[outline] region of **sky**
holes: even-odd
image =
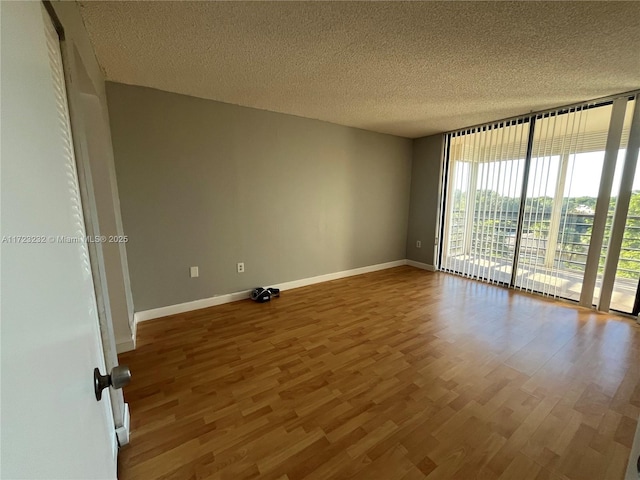
[[[567,178],[565,183],[564,196],[570,198],[586,196],[597,197],[600,184],[604,155],[604,151],[583,153],[571,156],[567,168]],[[479,164],[477,190],[494,190],[503,196],[520,197],[520,187],[523,173],[524,159]],[[528,197],[548,196],[554,197],[560,163],[560,156],[533,158],[530,170],[527,192]],[[456,162],[458,172],[454,171],[455,184],[452,189],[467,191],[468,185],[470,163]],[[616,196],[619,188],[626,151],[621,149],[618,156],[613,184],[612,195]],[[633,184],[633,190],[640,190],[640,168],[637,168]]]
[[[533,151],[540,152],[540,148],[548,150],[564,150],[565,144],[559,146],[558,142],[570,142],[569,151],[579,151],[600,146],[602,150],[570,155],[563,197],[597,197],[601,178],[606,137],[600,134],[607,131],[612,113],[612,104],[597,107],[539,119],[536,123]],[[518,154],[524,156],[528,126],[524,124],[514,124],[489,131],[477,132],[465,141],[460,137],[453,141],[453,148],[459,150],[495,150],[512,158]],[[524,159],[478,163],[478,190],[493,190],[503,196],[520,197],[524,163]],[[549,196],[554,198],[560,163],[560,155],[532,158],[527,189],[527,197]],[[470,163],[452,162],[459,165],[458,171],[453,173],[456,183],[451,189],[466,191],[468,187]],[[616,196],[619,189],[626,149],[619,149],[611,196]],[[627,105],[623,126],[627,134],[631,123],[635,101]],[[633,190],[640,190],[640,166],[634,175]]]

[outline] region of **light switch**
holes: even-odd
[[[199,275],[199,271],[198,266],[194,266],[190,267],[190,277],[193,278],[198,277]]]

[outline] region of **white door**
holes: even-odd
[[[92,370],[97,366],[104,374],[104,364],[88,250],[85,243],[66,243],[64,239],[75,241],[84,237],[85,231],[70,130],[59,44],[50,19],[40,2],[0,2],[1,30],[0,218],[2,242],[0,249],[1,281],[1,478],[92,479],[116,479],[117,450],[109,397],[106,393],[98,403],[94,395]]]

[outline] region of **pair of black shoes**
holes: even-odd
[[[280,289],[271,287],[267,288],[259,287],[252,290],[251,295],[251,299],[259,303],[262,303],[270,301],[272,297],[280,297]]]

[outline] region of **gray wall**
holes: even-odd
[[[397,260],[405,259],[412,155],[412,140],[297,117],[237,106],[135,86],[106,83],[111,127],[124,229],[130,239],[127,248],[135,311],[140,311],[303,278]],[[199,266],[200,278],[189,278],[189,266]],[[236,262],[245,262],[246,273],[236,273]]]
[[[413,155],[411,185],[411,196],[409,212],[409,222],[407,236],[407,258],[419,262],[432,266],[435,265],[434,253],[437,236],[437,231],[441,166],[441,160],[444,136],[440,134],[413,140]],[[422,248],[417,248],[416,243],[420,239]]]

